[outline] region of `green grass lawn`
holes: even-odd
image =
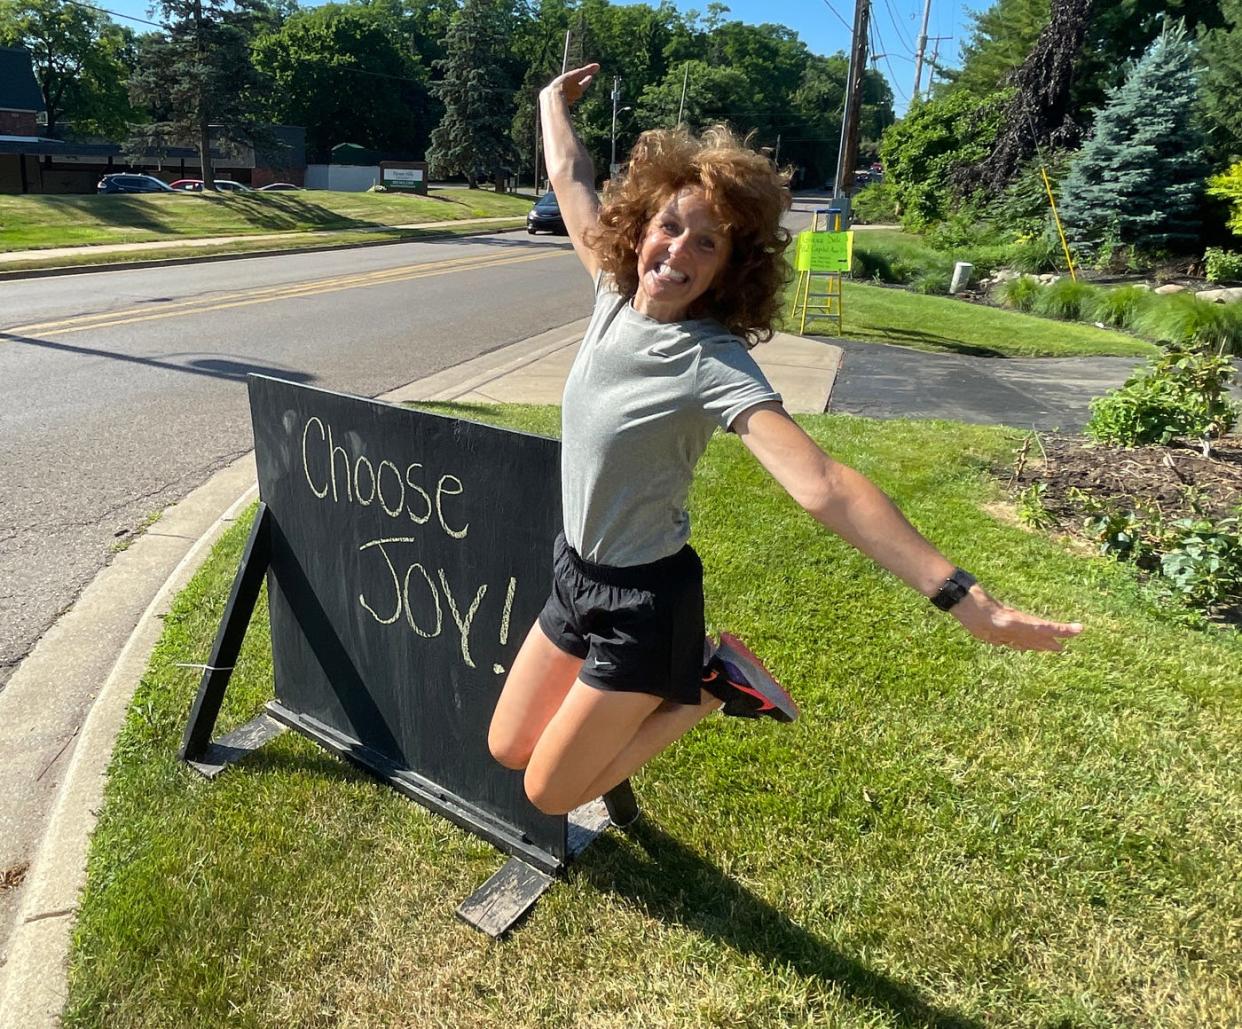
[[[137,242],[195,237],[328,230],[361,229],[426,222],[502,216],[524,217],[530,206],[529,197],[463,189],[435,190],[427,197],[405,194],[340,193],[328,191],[225,193],[216,195],[187,193],[139,195],[46,195],[0,196],[0,252],[39,248]]]
[[[850,339],[898,344],[925,350],[995,357],[1152,356],[1158,351],[1154,345],[1119,332],[1076,323],[1053,320],[948,298],[918,294],[896,287],[884,287],[845,282],[842,336]],[[800,320],[791,315],[795,284],[789,285],[785,292],[783,328],[797,333]],[[837,334],[835,323],[807,318],[807,334]]]
[[[522,219],[516,216],[511,223],[488,223],[483,229],[477,223],[451,227],[325,231],[288,236],[277,239],[260,238],[208,245],[187,243],[182,246],[171,246],[157,251],[117,252],[110,251],[100,252],[88,250],[73,254],[71,258],[49,257],[7,262],[0,266],[0,273],[97,265],[130,264],[184,260],[189,261],[211,256],[277,252],[310,248],[319,249],[389,243],[450,236],[465,236],[522,226]]]
[[[1064,656],[1000,653],[970,640],[956,624],[821,530],[786,498],[733,438],[717,438],[701,465],[692,500],[712,622],[741,633],[799,698],[804,717],[792,727],[713,717],[635,777],[646,820],[633,835],[605,834],[508,940],[495,944],[454,918],[453,907],[503,863],[499,853],[289,733],[210,784],[175,761],[198,673],[176,665],[206,660],[247,528],[236,525],[175,604],[116,748],[75,934],[66,1026],[622,1026],[1236,1026],[1242,1019],[1242,835],[1239,831],[1242,636],[1189,629],[1141,590],[1127,566],[1076,553],[987,512],[998,493],[985,469],[1009,462],[1016,439],[1002,429],[818,415],[800,420],[823,445],[880,482],[928,535],[1005,599],[1089,626]],[[262,611],[252,627],[227,698],[221,731],[251,716],[272,693],[267,625]],[[470,408],[470,414],[549,434],[559,419],[555,408]]]

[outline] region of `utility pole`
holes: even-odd
[[[773,163],[779,166],[779,155],[781,144],[781,133],[778,133],[773,159]]]
[[[687,62],[684,69],[683,84],[677,120],[678,127],[682,124],[682,118],[688,82],[689,62]]]
[[[851,50],[849,60],[839,151],[832,203],[841,213],[841,228],[848,228],[850,221],[849,198],[853,190],[853,175],[857,159],[863,76],[866,69],[870,0],[856,0]]]
[[[610,177],[615,174],[616,162],[616,142],[618,107],[620,96],[620,80],[618,76],[614,76],[614,82],[611,95],[612,103],[611,146],[609,171]]]
[[[931,6],[931,0],[925,0],[922,15],[921,26],[916,45],[914,80],[912,94],[912,99],[917,99],[920,91],[922,67],[928,39],[927,33]]]

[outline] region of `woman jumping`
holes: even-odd
[[[564,389],[562,412],[563,532],[555,542],[553,590],[511,668],[491,722],[488,747],[501,765],[525,771],[525,793],[545,813],[566,813],[612,789],[718,707],[726,714],[792,721],[799,711],[793,700],[738,639],[724,633],[718,643],[705,637],[701,563],[692,548],[686,502],[695,466],[716,427],[735,433],[770,474],[814,518],[955,617],[977,639],[1018,649],[1057,650],[1083,627],[1043,620],[1000,604],[926,541],[872,482],[826,455],[788,415],[747,348],[770,337],[786,272],[783,252],[790,238],[779,222],[792,201],[784,178],[770,162],[718,128],[697,139],[681,131],[647,131],[638,141],[624,175],[610,185],[602,206],[595,192],[592,162],[572,129],[570,110],[600,70],[591,64],[556,77],[539,96],[548,172],[573,247],[595,283],[594,313]]]

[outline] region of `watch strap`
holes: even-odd
[[[963,599],[977,580],[970,573],[959,567],[949,576],[936,594],[930,598],[932,604],[941,610],[948,611]]]

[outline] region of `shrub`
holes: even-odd
[[[851,277],[857,280],[876,279],[880,281],[892,283],[896,282],[890,260],[887,255],[879,251],[864,247],[855,246],[852,258]]]
[[[854,220],[866,223],[895,223],[899,220],[897,215],[898,199],[896,191],[890,183],[880,182],[868,185],[855,194],[851,201],[851,210]]]
[[[1027,313],[1031,312],[1043,288],[1036,280],[1025,275],[1002,283],[999,292],[1000,300],[1003,306]]]
[[[1071,494],[1084,515],[1084,532],[1099,543],[1101,553],[1133,562],[1139,567],[1159,577],[1162,584],[1185,603],[1209,614],[1237,615],[1242,609],[1242,529],[1237,518],[1226,518],[1215,521],[1205,517],[1181,518],[1167,523],[1158,512],[1126,510],[1112,502],[1100,501],[1074,489]]]
[[[1242,253],[1233,252],[1214,247],[1208,247],[1205,252],[1206,278],[1212,282],[1237,281],[1242,279]]]
[[[1021,239],[1011,246],[1008,256],[1008,262],[1011,267],[1017,270],[1030,273],[1042,273],[1056,271],[1064,265],[1064,254],[1059,239],[1046,233],[1028,238]]]
[[[1242,160],[1230,166],[1225,172],[1208,179],[1207,191],[1209,195],[1226,201],[1230,204],[1229,228],[1237,235],[1242,235]]]
[[[1119,288],[1099,290],[1095,298],[1093,307],[1088,316],[1090,320],[1099,322],[1112,327],[1125,330],[1134,330],[1146,305],[1150,304],[1154,299],[1153,295],[1147,290],[1139,286],[1124,286]]]
[[[913,276],[909,281],[910,289],[917,293],[931,295],[947,295],[950,288],[952,271],[946,273],[931,269],[926,269]]]
[[[961,89],[911,104],[904,118],[885,131],[880,144],[880,156],[885,169],[886,183],[891,186],[901,206],[903,224],[912,229],[922,229],[944,218],[958,204],[950,182],[954,170],[976,163],[989,153],[997,135],[1005,101],[1011,94],[1010,90],[984,97],[976,97]]]
[[[1162,297],[1143,307],[1137,326],[1141,332],[1159,342],[1179,348],[1193,347],[1231,352],[1242,352],[1242,310],[1238,310],[1238,305],[1220,305],[1201,300],[1189,293],[1181,293]]]
[[[1092,414],[1086,429],[1087,434],[1098,442],[1130,447],[1155,443],[1164,445],[1177,436],[1204,440],[1206,453],[1210,439],[1221,437],[1232,428],[1238,418],[1238,407],[1228,399],[1227,390],[1234,373],[1228,357],[1173,348],[1131,377],[1119,388],[1091,401]]]
[[[1034,303],[1034,312],[1047,317],[1071,321],[1082,320],[1093,308],[1098,289],[1085,283],[1076,281],[1070,278],[1063,278],[1039,291]]]

